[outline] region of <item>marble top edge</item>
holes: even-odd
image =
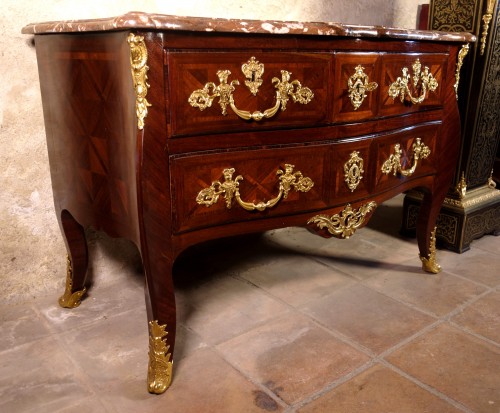
[[[211,32],[254,33],[272,34],[341,36],[356,37],[386,37],[410,40],[451,41],[464,42],[473,42],[477,39],[473,34],[464,32],[447,32],[393,28],[381,26],[363,26],[330,22],[303,22],[295,21],[226,19],[218,18],[192,17],[145,13],[141,12],[130,12],[119,16],[109,18],[82,20],[67,20],[37,23],[30,24],[21,29],[23,34],[38,34],[110,31],[136,29],[169,30]]]

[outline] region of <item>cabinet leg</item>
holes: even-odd
[[[68,308],[74,308],[80,305],[82,297],[86,292],[85,284],[88,265],[88,249],[84,229],[73,217],[68,211],[61,212],[61,225],[63,234],[68,252],[67,257],[67,264],[66,287],[64,293],[58,300],[61,307]]]
[[[426,193],[423,199],[418,218],[417,227],[417,239],[420,253],[419,256],[422,262],[422,268],[424,271],[436,274],[440,272],[441,268],[436,259],[436,223],[440,208],[442,202],[436,202],[436,199],[432,200],[431,194]]]
[[[422,268],[424,271],[436,274],[441,271],[441,266],[437,263],[436,256],[436,245],[435,247],[436,239],[436,233],[437,227],[434,227],[434,229],[431,233],[430,238],[429,248],[429,252],[428,256],[419,255],[422,262]]]
[[[149,349],[148,353],[149,359],[147,379],[148,390],[150,393],[159,394],[165,392],[172,382],[173,354],[175,342],[176,324],[176,312],[175,299],[172,278],[172,267],[173,263],[168,260],[164,259],[162,264],[156,260],[152,266],[150,262],[144,265],[146,272],[146,304],[148,315],[149,343]]]

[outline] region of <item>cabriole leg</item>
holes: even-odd
[[[82,297],[86,292],[85,284],[88,265],[88,249],[84,229],[73,217],[68,211],[61,212],[61,226],[67,249],[67,263],[66,286],[64,293],[58,300],[61,307],[68,308],[74,308],[80,305]]]
[[[172,382],[173,354],[175,342],[176,322],[176,314],[175,299],[172,278],[172,268],[173,262],[164,258],[161,263],[157,261],[152,265],[151,261],[145,266],[146,272],[146,302],[148,317],[149,341],[149,359],[147,380],[148,390],[150,393],[159,394],[165,392]]]
[[[436,233],[437,227],[434,227],[434,229],[431,233],[430,238],[429,248],[429,252],[428,256],[424,256],[420,255],[420,258],[422,262],[422,268],[424,271],[436,274],[441,271],[441,266],[437,263],[436,256]]]
[[[436,259],[436,223],[440,208],[442,202],[437,202],[430,193],[425,193],[421,206],[417,224],[417,239],[420,253],[419,256],[422,262],[422,268],[424,271],[436,274],[440,272],[441,268]]]

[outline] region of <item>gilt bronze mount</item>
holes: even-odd
[[[134,88],[136,95],[136,107],[137,125],[139,130],[144,129],[144,120],[148,113],[148,108],[152,105],[147,101],[146,96],[150,85],[147,82],[147,72],[149,69],[147,65],[148,54],[147,51],[143,36],[137,36],[131,33],[128,37],[128,42],[130,46],[130,54],[131,70],[134,84]]]
[[[86,293],[86,289],[84,286],[82,290],[72,292],[73,280],[73,273],[71,260],[68,254],[66,258],[67,264],[67,268],[66,285],[64,293],[58,300],[59,305],[64,308],[76,308],[81,304],[81,300],[82,296]]]
[[[407,67],[402,68],[402,76],[398,77],[396,81],[391,84],[388,92],[389,96],[395,99],[399,97],[401,102],[408,101],[414,104],[421,104],[426,99],[428,90],[429,91],[435,92],[439,84],[430,71],[429,67],[424,66],[423,70],[419,58],[412,64],[413,75],[411,76]],[[413,96],[410,88],[412,83],[412,89],[414,94],[420,90],[420,96]]]
[[[349,97],[354,108],[355,111],[361,106],[364,100],[367,96],[366,92],[374,91],[378,86],[377,82],[370,82],[368,75],[364,71],[364,67],[358,65],[355,69],[355,73],[349,77],[348,82],[348,87]]]
[[[394,175],[400,174],[407,177],[413,175],[420,159],[425,159],[431,154],[430,148],[423,143],[420,138],[416,138],[416,139],[412,146],[413,154],[413,163],[411,169],[404,170],[401,164],[402,151],[400,148],[401,144],[396,144],[394,148],[394,153],[390,155],[388,159],[384,162],[381,169],[384,174],[390,174],[392,171]]]
[[[314,93],[307,87],[305,87],[297,80],[290,81],[292,73],[285,70],[281,70],[281,80],[276,77],[272,77],[272,82],[275,86],[276,92],[276,101],[274,106],[263,111],[257,111],[251,112],[238,109],[235,104],[233,92],[235,91],[235,86],[240,84],[239,80],[228,80],[231,73],[229,70],[218,70],[217,75],[219,79],[219,86],[212,82],[205,83],[204,88],[193,91],[189,97],[188,101],[191,106],[198,108],[202,111],[212,106],[214,99],[218,97],[222,114],[226,117],[228,105],[236,115],[245,120],[252,120],[259,121],[265,118],[272,118],[280,109],[285,112],[287,104],[291,97],[294,102],[304,104],[308,103],[314,98]],[[254,96],[262,82],[261,76],[264,71],[264,66],[257,61],[252,57],[247,63],[242,66],[243,72],[248,80],[244,82],[249,88]]]
[[[167,338],[166,325],[159,325],[157,320],[149,321],[149,328],[150,332],[149,339],[149,347],[148,384],[148,392],[156,394],[162,394],[170,386],[172,378],[172,372],[173,364],[171,354],[169,351],[170,346],[167,343]]]
[[[285,164],[285,170],[278,169],[275,175],[279,176],[279,192],[276,197],[266,202],[262,201],[257,203],[242,201],[239,190],[239,182],[243,180],[243,176],[239,175],[233,180],[234,168],[227,168],[223,170],[224,182],[214,181],[209,187],[204,189],[199,192],[196,199],[197,203],[208,207],[214,204],[218,201],[220,195],[224,196],[226,203],[226,208],[231,209],[233,197],[239,205],[246,210],[251,211],[255,210],[262,211],[268,208],[274,207],[282,198],[286,199],[291,189],[302,192],[307,192],[314,186],[314,182],[308,177],[304,177],[301,171],[294,172],[294,165],[289,164]]]
[[[338,214],[335,214],[331,216],[323,214],[316,215],[307,221],[307,224],[316,224],[319,229],[325,229],[332,235],[341,238],[348,238],[355,233],[355,231],[363,225],[367,217],[377,206],[376,202],[372,201],[360,206],[357,210],[352,208],[351,204],[347,204],[343,211]]]

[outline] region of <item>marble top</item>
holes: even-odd
[[[100,19],[55,21],[30,24],[21,29],[23,34],[45,34],[54,33],[110,31],[138,29],[143,30],[165,30],[211,32],[221,32],[308,35],[361,37],[386,37],[407,40],[421,40],[467,42],[472,42],[476,40],[475,36],[469,33],[446,32],[436,31],[402,29],[379,26],[364,26],[350,25],[331,22],[292,22],[288,21],[224,19],[216,18],[188,17],[137,12],[130,12],[119,16]]]

